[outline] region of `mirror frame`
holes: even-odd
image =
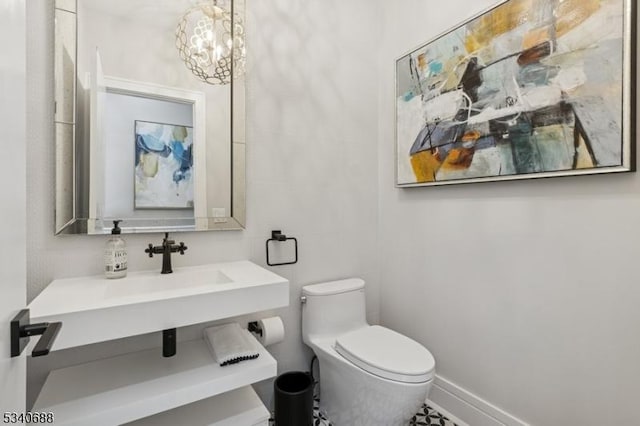
[[[78,176],[83,164],[78,152],[77,139],[78,130],[77,116],[78,94],[77,87],[78,25],[77,0],[54,0],[54,100],[55,188],[54,235],[73,234],[103,235],[103,233],[88,232],[92,222],[103,218],[89,218],[89,211],[83,212],[83,207],[78,201],[81,186],[89,186],[87,182],[80,182]],[[226,230],[243,230],[246,226],[246,165],[245,114],[245,75],[236,76],[232,69],[232,74],[230,102],[231,114],[230,125],[230,189],[231,199],[229,205],[230,215],[222,218],[215,217],[199,218],[195,217],[194,229],[186,229],[159,222],[172,219],[153,218],[148,220],[159,224],[152,226],[122,228],[124,233],[192,232]],[[245,0],[229,0],[232,18],[232,29],[235,25],[234,21],[238,16],[245,23]],[[202,224],[206,220],[206,229],[198,229],[198,223]]]

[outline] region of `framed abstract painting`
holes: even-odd
[[[135,159],[134,208],[139,209],[192,209],[194,202],[193,158],[193,128],[185,126],[141,121],[135,121]]]
[[[635,60],[636,20],[635,0],[508,0],[501,3],[396,60],[396,184],[401,187],[437,185],[575,175],[635,171]]]

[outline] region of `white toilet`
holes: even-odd
[[[302,290],[303,300],[302,325],[303,340],[317,355],[320,368],[320,409],[335,426],[406,426],[411,418],[423,404],[431,387],[435,373],[435,360],[427,349],[409,338],[384,327],[369,325],[366,321],[364,281],[360,279],[348,279],[305,286]]]

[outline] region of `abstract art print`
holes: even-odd
[[[134,205],[136,209],[193,209],[194,190],[193,171],[193,127],[140,121],[135,121],[135,188]]]
[[[630,171],[634,171],[635,93],[635,0],[508,0],[396,60],[396,185],[401,186],[417,186]]]

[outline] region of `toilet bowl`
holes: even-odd
[[[303,297],[302,333],[304,342],[311,347],[318,358],[320,370],[320,409],[335,426],[405,426],[425,401],[432,384],[435,373],[435,360],[429,351],[417,342],[392,330],[379,326],[369,325],[366,321],[366,310],[363,280],[355,278],[305,286],[302,291]]]

